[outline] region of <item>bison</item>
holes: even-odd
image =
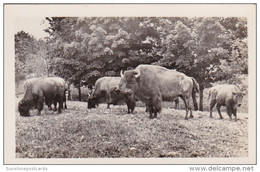
[[[57,77],[48,77],[51,79],[55,81],[59,87],[57,88],[64,88],[63,99],[64,107],[63,104],[61,105],[63,109],[64,108],[67,109],[66,100],[66,92],[68,87],[67,84],[63,78]],[[56,105],[57,107],[57,100],[55,99],[51,100],[47,100],[46,104],[47,104],[50,110],[52,109],[51,106],[52,102],[54,104],[54,108],[55,112],[57,110]]]
[[[18,110],[21,116],[30,116],[29,110],[35,106],[38,110],[38,115],[40,115],[43,108],[44,101],[49,101],[54,100],[58,102],[59,102],[58,114],[59,113],[61,113],[62,103],[63,103],[63,99],[65,88],[61,85],[57,83],[54,79],[48,78],[40,78],[33,80],[33,82],[27,82],[26,90],[25,94],[23,98],[19,103],[18,106]]]
[[[244,93],[240,91],[240,90],[237,86],[233,85],[216,85],[218,86],[211,87],[209,91],[208,99],[210,99],[209,112],[210,110],[210,116],[212,119],[212,110],[215,104],[221,120],[223,118],[220,111],[220,107],[222,106],[226,106],[227,110],[227,113],[230,119],[232,119],[232,114],[233,114],[235,118],[235,122],[237,119],[237,107],[240,107]]]
[[[121,94],[123,93],[117,91],[116,89],[120,81],[120,77],[102,77],[97,80],[95,84],[95,88],[93,92],[90,96],[88,100],[88,108],[95,108],[99,103],[106,102],[107,104],[108,109],[110,104],[116,105],[122,102],[125,102],[127,105],[128,109],[128,113],[133,113],[133,111],[135,107],[135,100],[131,100],[127,98],[127,95]]]
[[[191,96],[196,94],[194,93],[199,90],[198,85],[194,78],[186,76],[186,75],[175,70],[170,70],[166,68],[154,65],[139,65],[133,70],[127,70],[123,74],[121,70],[121,78],[120,82],[118,86],[118,90],[119,90],[133,99],[136,95],[137,98],[145,103],[150,114],[150,118],[156,118],[159,111],[160,113],[162,101],[174,101],[177,97],[181,97],[184,102],[186,110],[186,114],[185,119],[188,119],[188,113],[190,110],[190,118],[193,118],[191,107],[189,100]]]

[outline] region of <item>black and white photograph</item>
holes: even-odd
[[[14,5],[6,4],[4,33],[6,40],[4,57],[5,61],[5,107],[5,136],[4,149],[5,163],[48,164],[58,163],[107,164],[205,164],[209,163],[250,164],[256,163],[256,53],[255,28],[256,4],[228,5],[201,5],[201,15],[183,15],[175,11],[188,11],[192,5],[177,5],[171,4],[158,6],[150,5],[36,5]],[[214,15],[204,15],[203,9],[212,9]],[[228,15],[229,10],[241,9],[240,13]],[[144,14],[137,10],[145,6],[143,10],[148,12]],[[11,135],[7,134],[8,128],[14,129]],[[38,15],[30,15],[40,8]],[[221,8],[228,14],[223,15]],[[67,11],[73,9],[73,13]]]

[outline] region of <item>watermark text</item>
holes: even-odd
[[[198,166],[194,167],[190,166],[189,169],[191,171],[207,171],[220,172],[224,171],[223,172],[227,171],[236,172],[236,171],[241,172],[250,172],[254,171],[254,166],[242,166],[244,167],[238,166]]]

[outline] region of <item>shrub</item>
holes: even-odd
[[[89,89],[86,87],[81,87],[81,101],[86,102],[88,101],[89,94],[91,93]],[[79,93],[77,88],[73,87],[71,89],[71,100],[74,101],[79,101]]]

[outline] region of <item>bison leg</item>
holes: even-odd
[[[107,109],[110,109],[110,105],[111,104],[107,103]]]
[[[174,100],[175,102],[175,109],[179,109],[179,99],[178,98]]]
[[[62,103],[64,102],[60,101],[59,102],[58,113],[59,113],[63,112],[61,111],[62,107]]]
[[[157,111],[154,111],[154,118],[157,118]]]
[[[67,109],[66,101],[65,99],[64,106],[65,104],[65,109]]]
[[[135,102],[125,102],[127,103],[128,113],[128,114],[133,113],[135,106]]]
[[[63,97],[61,101],[60,99],[61,103],[62,101],[61,105],[61,109],[65,108],[63,107]]]
[[[185,97],[181,96],[182,99],[185,105],[186,115],[185,116],[185,120],[189,119],[188,118],[188,114],[190,110],[190,118],[193,118],[191,107],[189,101],[188,97],[187,100]]]
[[[49,110],[52,110],[51,103],[51,101],[46,99],[45,98],[45,103],[48,107]]]
[[[67,109],[66,100],[66,91],[64,91],[63,100],[65,108],[66,109]]]
[[[149,106],[146,104],[145,103],[146,108],[145,112],[149,112]]]
[[[126,101],[127,103],[128,109],[128,113],[133,113],[134,109],[136,104],[135,101],[131,100],[130,101]]]
[[[57,100],[55,100],[57,99],[53,100],[54,108],[54,109],[52,110],[57,111]]]
[[[157,113],[161,111],[161,104],[162,100],[161,96],[156,97],[158,96],[154,96],[152,100],[152,105],[153,109],[152,110],[154,114],[154,118],[157,118]]]
[[[59,104],[58,109],[58,113],[59,113],[63,112],[61,110],[63,106],[63,97],[59,97],[59,95],[57,99]],[[57,102],[56,101],[56,103],[57,103]]]
[[[130,106],[131,105],[127,104],[128,112],[129,115],[130,113]]]
[[[44,103],[44,99],[43,98],[39,98],[37,102],[37,107],[38,111],[37,115],[41,115],[41,112],[43,108]]]
[[[185,119],[186,121],[188,118],[188,111],[186,99],[182,96],[180,96],[184,103],[186,112]]]
[[[136,106],[135,100],[134,102],[130,102],[130,106],[131,104],[130,109],[130,110],[132,114],[135,108],[135,104]]]
[[[237,109],[235,108],[234,107],[233,112],[235,119],[236,122],[237,120]]]
[[[154,118],[153,113],[154,115],[154,109],[153,105],[149,103],[150,104],[146,104],[146,107],[148,108],[146,108],[149,112],[150,115],[149,118],[152,119]]]
[[[132,115],[133,114],[134,108],[136,107],[131,107],[130,112],[131,110]]]
[[[152,119],[153,119],[153,106],[152,105],[148,105],[148,109],[150,114],[149,118]]]
[[[188,102],[188,108],[190,112],[190,118],[193,118],[194,117],[192,113],[192,108],[190,102],[189,104],[189,99]]]
[[[232,108],[229,106],[227,106],[227,113],[230,119],[231,121],[232,119]]]
[[[214,117],[212,115],[212,110],[216,103],[216,100],[211,100],[210,105],[209,112],[210,110],[210,118]]]
[[[223,119],[223,115],[222,117],[220,110],[221,105],[219,104],[218,103],[216,107],[220,117],[220,119]]]

